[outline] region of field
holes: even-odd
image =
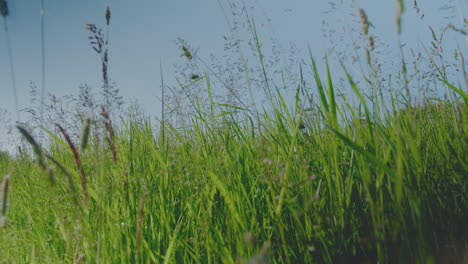
[[[59,122],[41,130],[48,140],[39,140],[38,135],[19,123],[16,131],[24,140],[18,155],[0,155],[0,256],[0,263],[359,263],[463,263],[468,261],[468,97],[466,90],[441,77],[438,85],[450,95],[444,99],[422,98],[424,105],[411,104],[409,97],[379,88],[378,94],[388,100],[375,99],[372,104],[364,92],[366,88],[348,73],[346,66],[331,70],[327,60],[319,64],[310,56],[313,86],[298,85],[292,100],[280,91],[272,89],[267,94],[269,107],[262,111],[216,102],[209,81],[203,87],[209,103],[192,96],[192,112],[183,126],[168,118],[157,124],[143,114],[131,111],[120,120],[112,119],[113,110],[103,106],[94,117],[72,114],[80,123],[81,134],[77,137]],[[352,98],[342,97],[334,82],[334,75],[344,73],[346,83],[358,103],[351,103]],[[191,86],[203,83],[209,76],[195,76]],[[109,85],[105,68],[103,63],[103,84]],[[186,60],[192,56],[184,45]]]
[[[438,106],[402,111],[394,118],[355,123],[349,126],[340,126],[335,118],[338,109],[329,106],[329,113],[322,109],[324,120],[278,108],[273,116],[260,116],[261,124],[256,126],[252,116],[241,122],[228,114],[217,118],[204,115],[194,117],[192,129],[181,133],[168,125],[165,138],[155,135],[148,121],[127,120],[117,131],[107,130],[108,145],[100,144],[91,136],[89,145],[81,147],[52,134],[55,140],[48,150],[43,150],[23,131],[36,150],[35,158],[26,154],[15,160],[2,159],[1,173],[10,175],[8,187],[3,184],[3,195],[10,203],[6,225],[2,230],[2,259],[20,262],[63,263],[129,262],[222,263],[248,262],[252,263],[373,262],[413,261],[423,263],[443,257],[458,257],[455,252],[466,249],[467,189],[467,104]]]

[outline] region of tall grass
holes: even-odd
[[[337,123],[335,114],[346,110],[325,102],[333,102],[331,75],[327,75],[329,91],[320,110],[326,118],[305,115],[302,111],[288,112],[279,105],[273,114],[264,114],[260,125],[250,121],[248,114],[228,114],[217,117],[201,114],[192,117],[192,130],[178,131],[167,124],[166,143],[155,134],[149,121],[128,120],[115,133],[113,143],[118,151],[114,158],[111,144],[98,146],[97,151],[82,151],[80,157],[88,185],[89,201],[74,203],[75,191],[80,196],[86,195],[86,189],[77,189],[81,171],[74,151],[57,135],[46,153],[51,157],[55,184],[47,184],[47,172],[27,156],[8,162],[1,172],[11,174],[11,205],[7,226],[0,231],[4,242],[0,245],[3,259],[18,262],[94,262],[237,263],[291,263],[408,262],[427,263],[453,251],[466,247],[467,191],[466,175],[467,119],[467,104],[454,102],[419,109],[400,111],[395,116],[363,123]],[[97,144],[91,136],[89,144]]]
[[[111,108],[102,105],[100,116],[76,117],[84,121],[81,136],[74,136],[61,124],[55,124],[56,130],[45,130],[51,139],[41,144],[27,128],[18,125],[19,132],[31,146],[31,154],[26,151],[16,157],[0,156],[0,176],[3,180],[0,189],[0,260],[7,263],[311,263],[442,263],[466,261],[468,242],[468,185],[466,180],[468,159],[468,94],[445,78],[440,79],[450,95],[449,99],[434,101],[416,107],[411,103],[407,77],[402,77],[406,97],[392,89],[384,90],[375,78],[369,77],[363,84],[356,81],[343,63],[342,70],[331,68],[327,57],[322,64],[310,54],[310,64],[315,91],[311,91],[300,68],[301,81],[295,90],[292,101],[274,85],[267,71],[255,23],[248,17],[254,48],[258,56],[264,92],[269,104],[263,112],[218,101],[208,75],[191,77],[188,85],[179,83],[193,111],[183,127],[173,119],[164,117],[160,130],[155,130],[151,120],[138,113],[129,113],[117,127],[110,115]],[[105,94],[109,95],[107,39],[95,25],[90,24],[94,48],[100,54]],[[366,40],[366,61],[371,72],[374,43],[365,12],[359,9],[363,34]],[[353,95],[344,97],[333,79],[342,72]],[[402,1],[397,1],[397,32],[401,30]],[[204,88],[204,95],[191,94],[187,90],[196,85]],[[197,57],[183,44],[184,57],[190,61]],[[106,24],[109,25],[110,12],[106,12]],[[370,87],[371,97],[365,93]]]

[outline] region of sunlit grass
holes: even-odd
[[[457,249],[466,246],[467,190],[467,109],[465,104],[455,102],[401,111],[382,120],[347,122],[338,122],[338,114],[347,110],[333,104],[333,90],[326,86],[323,93],[322,117],[311,116],[302,111],[288,112],[279,104],[272,115],[265,114],[258,124],[242,113],[221,115],[217,118],[199,113],[192,118],[193,126],[184,132],[167,126],[166,140],[155,134],[149,121],[128,120],[115,132],[114,145],[117,157],[112,156],[112,145],[99,143],[91,137],[87,148],[82,146],[79,155],[87,183],[88,203],[75,195],[82,196],[81,173],[69,145],[57,134],[50,147],[44,151],[51,162],[43,165],[37,150],[35,158],[26,154],[15,160],[2,160],[1,173],[11,175],[10,207],[6,226],[0,230],[2,239],[0,246],[3,260],[28,263],[35,261],[42,263],[98,262],[145,263],[157,262],[176,263],[269,263],[307,263],[392,262],[396,260],[424,263],[436,259],[446,247]]]

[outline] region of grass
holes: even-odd
[[[33,157],[25,154],[18,159],[3,159],[0,173],[11,175],[10,207],[7,226],[0,229],[2,258],[7,262],[72,263],[154,263],[301,263],[398,262],[425,263],[437,260],[447,246],[452,250],[466,249],[467,189],[467,104],[430,105],[425,109],[401,110],[394,117],[351,124],[337,121],[336,113],[345,112],[333,103],[327,108],[321,107],[324,118],[309,116],[300,111],[289,113],[279,105],[273,115],[264,114],[261,125],[250,121],[248,116],[229,114],[217,118],[202,114],[192,117],[192,130],[178,131],[168,124],[166,140],[155,134],[149,121],[127,120],[120,129],[115,129],[112,144],[104,145],[91,136],[88,145],[79,150],[56,135],[44,154],[37,146],[35,161]],[[85,176],[89,201],[77,198],[87,194],[79,187]],[[42,161],[41,155],[49,156],[50,164]]]
[[[105,102],[98,116],[92,103],[92,114],[88,117],[79,111],[74,120],[82,119],[83,125],[81,136],[74,136],[65,125],[55,123],[53,129],[44,128],[50,142],[42,143],[25,127],[18,125],[18,131],[30,147],[15,157],[2,153],[0,157],[0,263],[343,263],[460,263],[467,260],[468,244],[468,185],[466,179],[468,163],[468,94],[442,77],[439,84],[446,86],[450,99],[436,101],[426,97],[422,106],[411,106],[410,80],[416,77],[407,71],[403,56],[400,83],[394,84],[401,89],[383,89],[374,60],[375,39],[369,32],[369,22],[363,9],[358,9],[369,75],[363,85],[356,82],[343,65],[344,76],[353,94],[344,97],[333,81],[335,71],[325,59],[324,76],[310,51],[312,79],[317,91],[311,92],[300,67],[301,82],[291,103],[277,88],[267,71],[255,23],[247,16],[253,39],[252,46],[258,56],[265,97],[270,105],[262,112],[218,101],[208,75],[192,77],[188,85],[180,84],[193,110],[184,127],[169,117],[164,119],[159,133],[142,113],[130,113],[119,124],[112,118],[109,108],[119,95],[109,87],[107,67],[107,38],[95,24],[89,24],[93,48],[101,57]],[[190,87],[202,84],[205,78],[208,103],[189,93]],[[403,1],[397,1],[396,26],[400,32]],[[196,55],[183,45],[184,56],[190,62]],[[106,8],[107,30],[111,12]],[[364,94],[370,88],[372,96]]]

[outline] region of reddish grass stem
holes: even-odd
[[[83,202],[86,207],[88,203],[88,194],[87,187],[86,178],[83,166],[77,150],[75,146],[71,140],[69,135],[67,131],[61,126],[57,123],[56,125],[59,129],[67,142],[69,146],[72,151],[74,157],[74,161],[79,171],[82,189],[83,195]]]

